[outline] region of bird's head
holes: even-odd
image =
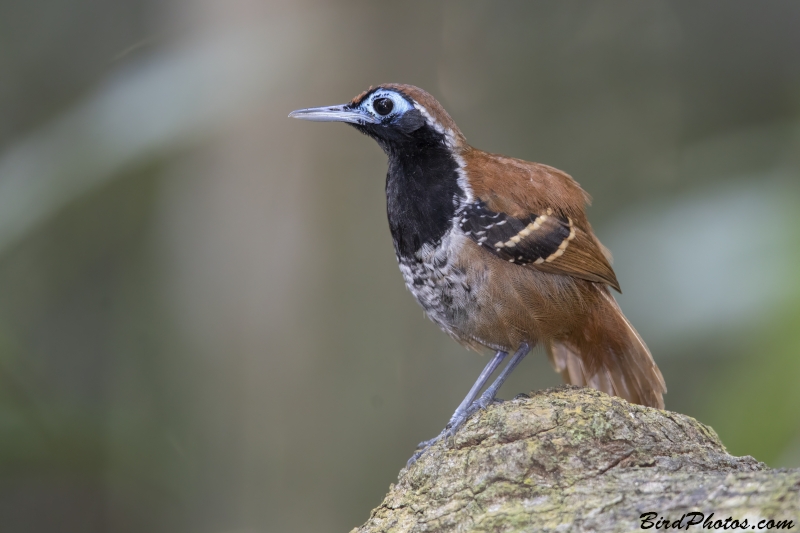
[[[291,112],[289,117],[305,120],[325,122],[346,122],[377,141],[388,154],[412,145],[439,144],[443,143],[452,150],[461,151],[466,145],[465,139],[452,119],[438,102],[428,92],[410,85],[384,84],[369,89],[354,98],[351,102],[341,105],[301,109]]]

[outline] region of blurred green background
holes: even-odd
[[[625,312],[649,344],[668,384],[667,407],[712,425],[733,454],[750,454],[772,466],[800,466],[800,3],[793,1],[663,1],[415,2],[232,0],[0,0],[0,529],[4,532],[344,532],[366,520],[419,441],[437,434],[486,361],[456,345],[427,320],[401,283],[385,218],[385,157],[375,143],[341,124],[309,124],[285,118],[295,108],[343,103],[372,84],[391,81],[419,85],[437,96],[475,147],[556,166],[572,174],[596,199],[589,215],[601,240],[614,252]],[[503,389],[502,397],[559,383],[543,355],[528,358]]]

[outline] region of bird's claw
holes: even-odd
[[[416,448],[418,450],[423,450],[429,447],[435,443],[442,438],[442,434],[440,434],[433,438],[419,443]]]
[[[433,438],[419,443],[415,452],[407,462],[406,468],[412,466],[426,450],[441,439],[445,433],[446,429],[441,433]]]
[[[444,440],[446,444],[454,435],[460,425],[463,424],[463,421],[454,427],[452,424],[453,420],[451,418],[451,422],[444,428],[440,434],[433,438],[419,443],[415,452],[408,461],[406,466],[409,467],[416,462],[423,453],[429,448],[441,440]]]
[[[452,442],[457,432],[464,423],[475,413],[483,409],[495,401],[495,398],[482,396],[476,400],[464,411],[456,412],[445,427],[440,434],[433,438],[419,443],[415,452],[408,461],[406,466],[409,467],[415,463],[424,452],[434,444],[442,440],[446,442]]]

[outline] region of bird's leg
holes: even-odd
[[[413,464],[420,455],[430,446],[447,434],[452,434],[468,417],[467,411],[474,402],[480,391],[508,354],[503,351],[498,351],[485,367],[477,379],[464,399],[457,408],[444,430],[438,435],[432,439],[420,443],[417,447],[417,451],[408,462],[408,465]]]
[[[491,361],[487,364],[468,394],[456,410],[444,430],[436,438],[420,443],[417,450],[407,462],[407,467],[412,465],[422,455],[426,449],[443,437],[451,437],[472,414],[488,406],[494,399],[500,388],[509,376],[531,349],[529,344],[523,342],[512,357],[508,364],[501,372],[495,380],[476,401],[475,397],[507,355],[506,352],[498,351]]]
[[[482,372],[464,399],[451,417],[443,433],[451,437],[457,430],[467,419],[470,413],[469,409],[473,404],[480,391],[488,381],[491,376],[502,362],[508,354],[503,351],[498,351]]]
[[[530,351],[530,344],[523,342],[512,357],[508,364],[489,387],[484,392],[480,397],[470,405],[466,412],[464,420],[479,410],[486,408],[490,404],[491,404],[500,388],[509,376],[522,360]]]
[[[498,351],[487,364],[477,379],[464,399],[456,409],[450,420],[442,433],[432,439],[419,443],[418,448],[424,448],[432,444],[440,439],[446,430],[456,424],[466,416],[467,411],[489,379],[507,355],[507,352],[502,351]]]

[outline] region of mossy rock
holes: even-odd
[[[357,533],[388,532],[641,531],[643,513],[651,513],[669,519],[670,523],[689,513],[703,513],[703,521],[713,512],[712,523],[724,519],[748,520],[748,530],[760,520],[792,520],[794,528],[800,528],[800,470],[774,470],[750,457],[730,456],[713,430],[688,416],[632,404],[591,389],[560,387],[497,403],[471,418],[449,442],[440,442],[428,449],[412,467],[404,469],[384,500]],[[700,518],[691,514],[684,522]]]

